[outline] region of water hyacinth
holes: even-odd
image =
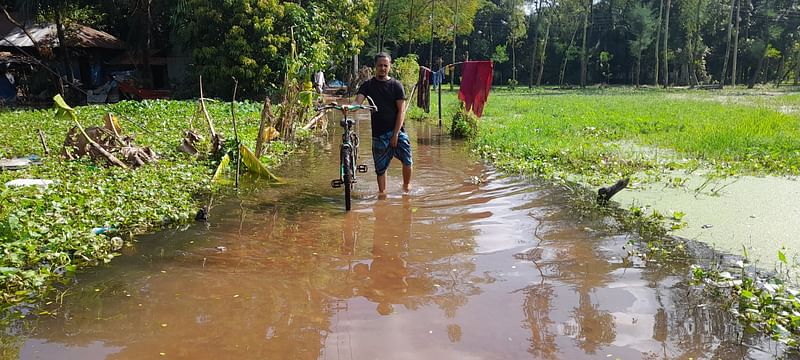
[[[76,107],[76,114],[84,126],[102,126],[105,113],[110,111],[117,117],[124,135],[132,137],[135,144],[152,148],[160,157],[157,162],[132,170],[104,166],[87,159],[64,161],[59,155],[67,130],[75,124],[71,118],[55,117],[55,109],[0,111],[0,158],[28,157],[32,154],[42,158],[41,164],[14,171],[0,171],[0,184],[19,178],[53,180],[49,186],[8,187],[0,186],[0,303],[3,307],[23,301],[30,301],[32,296],[43,294],[43,287],[83,266],[111,261],[125,240],[134,235],[169,224],[192,221],[199,207],[199,196],[212,190],[211,176],[216,163],[211,160],[199,159],[176,150],[185,130],[192,128],[200,134],[208,134],[205,119],[196,116],[196,101],[125,101],[112,105]],[[261,107],[259,103],[243,102],[236,105],[240,137],[247,146],[254,147]],[[211,102],[208,109],[218,130],[226,134],[231,133],[229,104]],[[268,166],[276,164],[292,146],[276,143],[280,156],[269,151],[261,158]],[[37,131],[42,130],[50,156],[45,156]]]

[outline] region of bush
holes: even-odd
[[[411,90],[417,82],[419,75],[419,71],[418,56],[415,54],[408,54],[407,56],[394,59],[394,63],[392,67],[393,75],[396,78],[403,84],[406,96],[410,95]],[[409,98],[408,101],[413,100]]]
[[[453,116],[451,130],[451,135],[455,138],[471,139],[478,135],[478,118],[473,114],[465,110],[463,104]]]

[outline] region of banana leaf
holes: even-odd
[[[242,144],[240,144],[239,150],[244,164],[249,172],[260,177],[262,177],[272,182],[282,183],[284,181],[270,172],[261,162],[247,147]]]
[[[69,106],[60,94],[58,94],[53,97],[56,107],[56,117],[71,119],[77,121],[77,115],[75,110]]]
[[[212,183],[218,182],[222,182],[222,174],[229,164],[230,162],[230,158],[228,154],[225,154],[222,158],[219,164],[212,177]]]

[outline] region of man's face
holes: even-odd
[[[384,79],[388,78],[388,75],[390,70],[391,64],[389,59],[385,57],[381,57],[377,59],[375,67],[376,73],[376,77],[380,79]]]

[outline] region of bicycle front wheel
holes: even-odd
[[[352,149],[347,146],[343,146],[341,152],[342,160],[341,158],[342,168],[342,176],[344,191],[345,207],[348,212],[351,208],[351,192],[353,184],[353,166]]]

